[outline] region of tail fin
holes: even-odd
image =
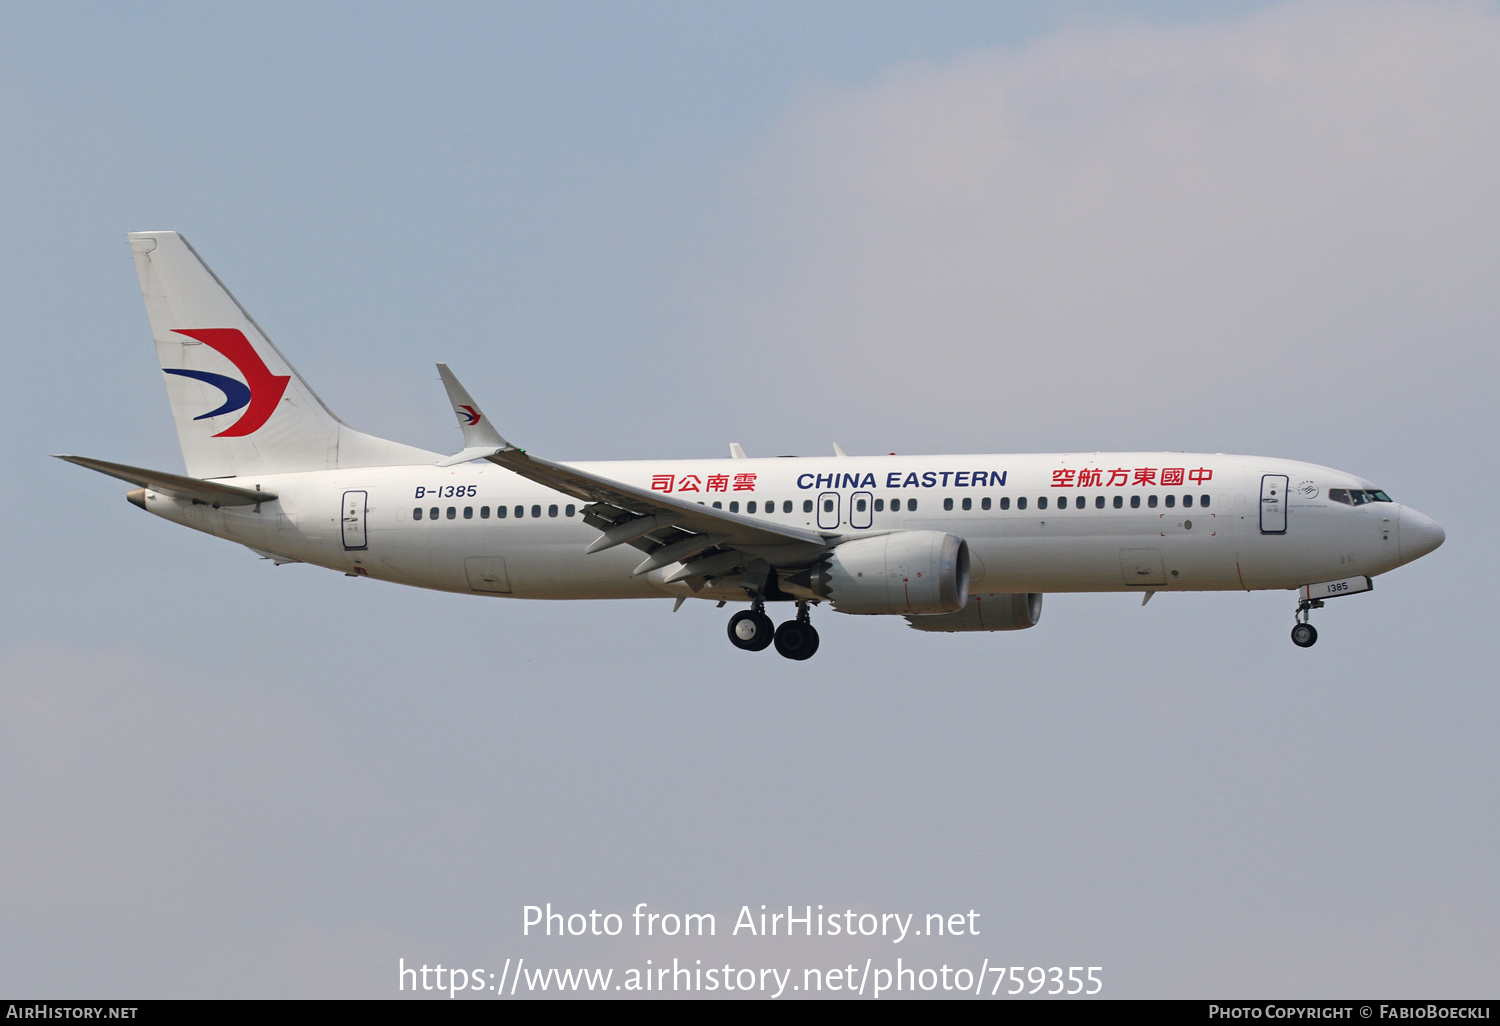
[[[357,467],[432,463],[439,454],[366,435],[344,425],[297,373],[181,235],[174,232],[141,232],[128,235],[189,476],[213,478]]]

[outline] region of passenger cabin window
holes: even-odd
[[[421,508],[414,508],[413,513],[413,520],[419,521],[423,519],[423,512]]]
[[[1009,510],[1011,503],[1009,496],[1003,496],[1000,500],[1000,510]],[[1024,509],[1024,506],[1020,507]]]
[[[1037,505],[1039,510],[1044,510],[1048,508],[1048,499],[1046,496],[1038,497]]]
[[[1148,497],[1147,504],[1149,508],[1156,508],[1158,504],[1158,498],[1155,494]]]
[[[1123,508],[1123,496],[1117,494],[1113,499],[1113,506],[1115,509],[1119,509]]]
[[[1184,507],[1193,507],[1193,497],[1190,493],[1183,496],[1183,503]]]
[[[557,504],[553,504],[548,507],[548,513],[549,517],[557,517],[559,514],[559,508]]]
[[[1207,508],[1210,504],[1210,497],[1207,493],[1200,496],[1200,507]]]
[[[789,514],[793,512],[793,504],[792,500],[784,500],[783,505],[783,513]]]
[[[858,512],[864,512],[867,508],[867,499],[861,498],[856,501],[856,508]]]
[[[1022,496],[1017,498],[1017,510],[1026,510],[1028,501],[1026,497]]]
[[[900,511],[902,507],[901,499],[898,498],[891,500],[891,511]]]
[[[1141,497],[1138,495],[1132,495],[1130,499],[1130,506],[1132,509],[1136,509],[1140,508],[1141,502]]]
[[[834,500],[830,499],[825,499],[823,502],[823,508],[824,512],[832,512],[834,508]]]
[[[490,507],[486,506],[482,506],[480,509],[480,519],[488,519],[490,516]]]
[[[1106,498],[1102,495],[1096,497],[1095,504],[1096,509],[1101,509],[1105,508]],[[1116,506],[1119,507],[1119,498],[1117,495],[1116,500]]]
[[[990,497],[986,496],[981,499],[981,508],[987,511],[991,509],[992,505],[992,501]]]
[[[495,512],[497,518],[506,518],[508,511],[508,507],[501,505],[503,506],[497,506]]]
[[[813,511],[813,500],[809,499],[803,501],[803,513],[809,513]]]
[[[965,497],[962,501],[962,508],[966,511],[971,510],[973,502],[971,497]]]
[[[945,511],[952,511],[954,507],[952,498],[944,498],[943,507]]]
[[[576,506],[572,504],[568,504],[565,509],[565,515],[570,518],[576,515]]]
[[[1175,495],[1169,494],[1165,496],[1165,506],[1168,508],[1175,508],[1176,499]]]
[[[429,511],[429,518],[433,520],[439,519],[440,511],[438,507],[432,507]]]
[[[722,509],[723,507],[722,501],[713,501],[713,508]]]
[[[885,499],[876,499],[874,502],[874,512],[883,512],[885,507]]]
[[[737,513],[739,512],[739,501],[730,501],[729,508],[730,512]]]
[[[524,518],[525,507],[520,505],[514,506],[514,516],[517,518]]]
[[[907,509],[910,513],[916,511],[918,507],[918,503],[916,499],[907,499]]]
[[[463,515],[465,519],[473,519],[474,514],[474,510],[472,506],[464,508]]]
[[[747,513],[752,514],[756,513],[758,508],[757,502],[752,500],[752,501],[747,502],[746,511]]]
[[[452,520],[456,518],[456,507],[448,507],[446,511],[447,519]]]
[[[534,518],[541,518],[541,505],[533,505],[531,508],[531,516]]]

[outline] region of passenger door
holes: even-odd
[[[1260,503],[1260,529],[1262,534],[1285,534],[1287,529],[1287,492],[1290,479],[1284,475],[1263,475]]]
[[[343,546],[345,550],[363,550],[367,548],[366,524],[367,504],[367,491],[347,491],[343,493],[341,522]]]

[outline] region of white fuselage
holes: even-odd
[[[971,589],[983,593],[1289,589],[1320,581],[1382,573],[1432,550],[1442,530],[1421,514],[1390,500],[1353,505],[1331,500],[1329,489],[1374,490],[1368,481],[1325,467],[1274,458],[1176,453],[1098,453],[949,456],[741,459],[580,463],[575,467],[631,485],[785,524],[837,533],[836,542],[896,530],[942,531],[966,539],[971,561]],[[743,589],[662,584],[671,567],[632,577],[642,553],[626,545],[585,555],[599,531],[582,522],[579,501],[483,461],[451,467],[399,466],[234,478],[234,485],[276,493],[274,502],[217,508],[147,491],[146,508],[157,515],[285,559],[424,588],[519,598],[590,599],[673,596],[746,600]]]

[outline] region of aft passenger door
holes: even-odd
[[[367,506],[367,491],[344,491],[343,496],[341,521],[343,545],[345,550],[362,550],[367,548],[366,526]]]
[[[1263,475],[1260,502],[1260,529],[1262,534],[1285,534],[1287,530],[1287,492],[1290,478],[1283,475]]]

